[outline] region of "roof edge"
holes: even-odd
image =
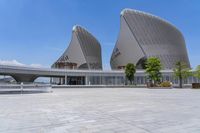
[[[180,32],[182,36],[182,34],[181,31],[174,25],[168,21],[158,16],[154,15],[153,14],[138,10],[134,9],[126,8],[122,10],[120,14],[120,16],[123,16],[124,17],[127,12],[128,11],[141,14],[149,16],[157,19],[171,26]]]

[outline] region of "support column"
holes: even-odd
[[[115,84],[113,85],[117,85],[117,76],[115,76]]]
[[[61,85],[63,85],[63,78],[61,78]]]
[[[100,76],[100,85],[103,85],[102,78],[103,78],[101,74]]]
[[[50,79],[50,84],[52,84],[52,76]]]
[[[88,85],[88,76],[85,76],[85,85]]]
[[[67,85],[67,75],[65,75],[65,85]]]

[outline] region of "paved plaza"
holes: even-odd
[[[53,93],[22,94],[12,94],[10,95],[6,94],[0,95],[0,133],[200,133],[200,90],[184,89],[163,89],[123,88],[101,88],[79,89],[73,88],[75,89],[54,89]]]

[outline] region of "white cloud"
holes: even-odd
[[[25,64],[21,63],[16,60],[0,60],[0,65],[10,65],[14,66],[12,65],[17,66],[25,66]]]
[[[32,64],[29,66],[39,68],[44,67],[40,64]]]
[[[20,66],[31,67],[35,67],[37,68],[44,67],[40,64],[29,64],[31,65],[24,64],[16,60],[0,60],[0,65],[4,65],[15,66]]]

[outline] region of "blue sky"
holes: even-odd
[[[48,68],[65,50],[70,42],[72,29],[73,25],[79,24],[87,29],[99,40],[102,46],[103,62],[105,69],[109,69],[110,65],[109,63],[111,54],[119,33],[120,23],[120,11],[125,8],[130,8],[148,12],[167,20],[173,24],[179,29],[180,29],[184,36],[186,41],[189,56],[192,67],[196,67],[196,65],[200,64],[200,20],[200,0],[123,0],[50,0],[0,0],[0,62],[6,62],[13,61],[24,64],[33,65],[41,65]]]

